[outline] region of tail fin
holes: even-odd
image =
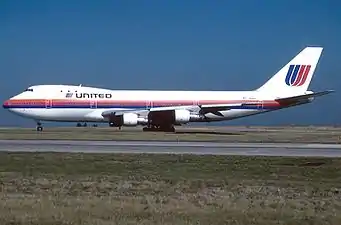
[[[280,70],[262,86],[256,90],[260,92],[264,92],[273,94],[277,96],[291,96],[303,94],[307,91],[323,49],[322,47],[307,47],[299,53],[286,65]]]

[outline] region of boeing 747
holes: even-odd
[[[160,131],[175,132],[174,126],[195,122],[209,122],[230,120],[286,108],[309,103],[316,97],[333,92],[330,90],[318,92],[308,91],[308,87],[311,81],[323,49],[322,47],[306,47],[264,84],[256,90],[246,91],[193,91],[131,90],[114,90],[74,85],[39,85],[31,86],[21,93],[4,102],[3,107],[18,115],[35,120],[37,124],[37,131],[43,131],[42,121],[75,122],[86,122],[107,123],[113,127],[136,126],[144,126],[143,131]]]

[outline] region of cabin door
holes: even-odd
[[[153,106],[153,102],[149,100],[147,101],[146,102],[146,109],[148,110],[152,108]]]
[[[258,110],[262,110],[263,108],[263,104],[264,104],[263,100],[259,100],[257,104],[257,108]]]
[[[48,109],[52,107],[52,100],[50,99],[46,99],[45,102],[45,108]]]
[[[97,100],[90,100],[90,108],[93,109],[97,108]]]

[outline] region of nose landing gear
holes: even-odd
[[[36,130],[40,132],[43,131],[43,128],[41,123],[39,122],[37,122],[37,125]]]

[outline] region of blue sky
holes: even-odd
[[[330,96],[322,97],[312,104],[228,122],[227,124],[271,125],[286,124],[339,124],[341,111],[338,105],[341,68],[340,60],[341,44],[341,15],[339,11],[341,5],[340,1],[269,1],[182,1],[178,0],[166,1],[85,1],[67,0],[55,1],[49,0],[33,1],[3,0],[0,4],[0,44],[1,102],[22,91],[28,86],[35,84],[79,84],[116,89],[209,90],[245,90],[257,88],[276,72],[304,47],[309,45],[325,47],[323,54],[310,87],[314,90],[333,89],[337,91]],[[35,126],[33,121],[20,118],[2,109],[0,113],[0,125],[11,126]]]

